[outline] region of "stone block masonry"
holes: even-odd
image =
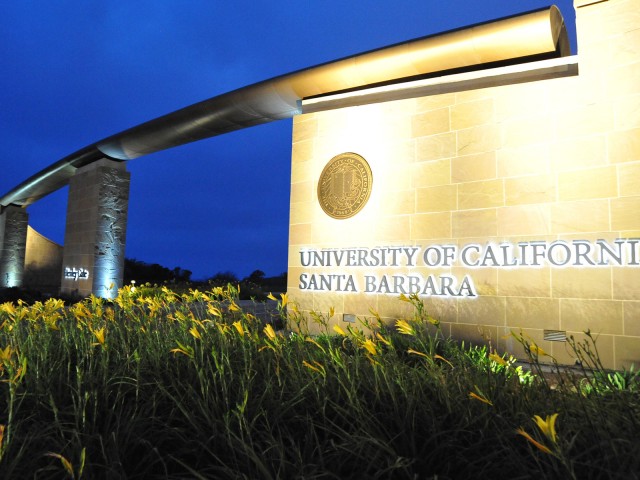
[[[524,357],[521,347],[509,333],[523,334],[563,363],[573,363],[567,344],[546,333],[563,332],[580,340],[588,329],[598,337],[598,350],[606,367],[621,368],[640,364],[640,0],[579,1],[575,2],[578,32],[578,56],[562,60],[575,67],[571,74],[542,74],[525,82],[488,82],[470,75],[460,90],[447,90],[443,76],[430,95],[384,101],[336,108],[295,116],[293,130],[288,293],[302,312],[335,310],[332,322],[342,323],[345,318],[370,317],[372,309],[388,322],[411,314],[397,296],[416,288],[431,315],[441,320],[444,332],[464,341],[488,342],[495,348]],[[329,218],[318,203],[317,181],[327,162],[346,151],[361,155],[372,168],[371,199],[357,215],[347,219]],[[521,65],[523,76],[547,67],[545,61]]]
[[[117,290],[122,286],[124,263],[130,175],[126,170],[125,163],[105,159],[78,170],[70,182],[65,235],[61,293],[86,296],[92,293],[105,298],[112,298],[117,294]]]

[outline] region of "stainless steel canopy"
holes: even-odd
[[[176,146],[260,124],[291,117],[301,112],[300,103],[303,99],[428,76],[523,62],[545,58],[564,56],[570,54],[567,34],[562,16],[556,6],[545,9],[406,42],[291,73],[255,84],[209,99],[147,122],[92,144],[66,157],[31,177],[0,198],[0,208],[11,204],[27,206],[67,184],[78,168],[103,158],[118,160],[128,160]]]

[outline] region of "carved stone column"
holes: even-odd
[[[25,209],[14,205],[10,205],[2,210],[0,214],[0,287],[17,287],[22,286],[24,267],[28,221],[28,215]]]
[[[70,182],[63,258],[61,292],[67,294],[75,294],[86,296],[92,293],[103,298],[113,298],[123,283],[126,231],[130,177],[125,163],[104,159],[77,170]]]

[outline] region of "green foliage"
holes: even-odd
[[[629,370],[617,371],[613,372],[599,371],[593,372],[591,376],[581,379],[580,384],[580,391],[587,395],[595,393],[620,392],[640,392],[640,372],[634,370],[633,365]]]
[[[497,376],[503,376],[507,378],[516,377],[521,384],[526,385],[530,385],[535,381],[535,377],[530,370],[526,370],[522,364],[518,365],[518,361],[514,356],[505,354],[500,356],[496,353],[490,353],[488,345],[476,346],[471,346],[465,351],[463,342],[462,349],[478,369]]]
[[[414,306],[414,315],[388,326],[373,310],[370,317],[343,329],[332,324],[333,312],[304,317],[283,293],[276,301],[289,330],[275,328],[238,307],[239,290],[231,286],[177,293],[164,287],[124,287],[113,303],[94,297],[70,306],[54,299],[28,306],[21,302],[0,304],[0,478],[534,478],[634,478],[640,470],[640,444],[637,438],[640,414],[636,372],[608,372],[591,368],[574,377],[558,371],[559,385],[554,387],[506,354],[499,355],[485,347],[462,347],[443,335],[438,321],[429,316],[417,296],[400,299]],[[583,388],[584,378],[595,379],[600,375],[608,388]],[[324,333],[310,336],[309,323]],[[537,356],[542,351],[520,338]]]

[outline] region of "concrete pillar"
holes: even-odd
[[[22,286],[24,270],[24,266],[26,247],[26,242],[28,223],[28,215],[25,209],[18,206],[11,205],[2,209],[0,216],[0,287],[17,287]]]
[[[104,159],[79,169],[70,182],[62,270],[61,292],[65,294],[74,294],[86,296],[92,293],[103,298],[113,298],[123,283],[126,231],[130,177],[125,163]]]

